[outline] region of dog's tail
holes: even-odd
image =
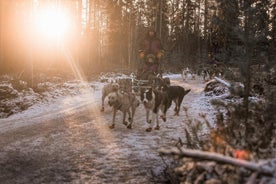
[[[184,95],[184,96],[188,94],[191,90],[192,89],[187,89],[189,90],[185,90]]]
[[[185,96],[192,90],[190,89],[186,90],[184,89],[183,97],[182,95],[181,98],[179,100],[179,104],[181,104],[183,100],[184,96]]]
[[[184,88],[184,93],[180,96],[179,101],[179,106],[181,104],[184,98],[184,96],[188,94],[191,90],[192,89],[185,90]]]

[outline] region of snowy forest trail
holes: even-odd
[[[134,118],[133,128],[129,131],[121,122],[122,114],[118,112],[115,129],[109,129],[112,117],[112,108],[106,107],[106,112],[100,112],[100,102],[101,90],[98,88],[91,92],[80,97],[73,97],[69,100],[74,100],[76,105],[66,106],[66,100],[62,100],[62,106],[59,102],[54,105],[51,113],[45,112],[38,113],[34,118],[29,117],[13,119],[0,120],[0,183],[7,183],[114,183],[161,183],[166,181],[162,176],[166,165],[158,153],[158,149],[175,146],[179,139],[185,141],[185,136],[184,129],[188,120],[183,111],[180,112],[180,116],[173,116],[174,103],[168,112],[167,122],[160,124],[161,128],[159,131],[146,132],[145,113],[144,108],[140,105]],[[191,89],[191,91],[184,99],[182,106],[187,107],[191,118],[199,118],[198,113],[206,113],[209,120],[212,121],[214,110],[203,93],[204,83],[199,80],[192,80],[185,83],[180,77],[171,79],[173,85],[180,85],[187,89]]]

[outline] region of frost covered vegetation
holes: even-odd
[[[245,183],[250,181],[260,183],[275,183],[275,172],[276,166],[275,157],[276,151],[275,146],[275,89],[273,77],[264,77],[265,79],[263,83],[265,89],[263,94],[258,93],[252,88],[249,100],[249,110],[248,117],[245,116],[246,112],[243,101],[243,93],[231,93],[231,88],[215,80],[211,80],[206,84],[204,92],[206,97],[210,99],[210,103],[217,109],[215,126],[210,124],[206,118],[204,112],[200,114],[201,119],[195,120],[188,108],[183,107],[183,111],[185,122],[188,126],[185,129],[185,140],[179,139],[177,146],[170,149],[162,149],[162,158],[167,167],[164,171],[164,176],[171,183]],[[43,103],[53,101],[59,97],[66,95],[72,96],[80,94],[84,84],[77,80],[68,81],[61,78],[55,77],[47,78],[45,81],[41,79],[34,88],[28,87],[27,83],[19,80],[15,82],[12,77],[6,76],[2,76],[1,91],[2,95],[6,95],[1,101],[1,107],[10,110],[10,114],[6,114],[2,113],[3,117],[19,112],[28,108],[37,103]],[[99,82],[106,82],[110,79],[118,77],[125,77],[126,75],[115,72],[102,75],[98,78]],[[166,155],[174,155],[170,158]],[[204,131],[203,127],[208,127]],[[153,178],[158,177],[153,175]]]
[[[8,75],[4,75],[0,77],[0,118],[6,118],[13,114],[21,112],[27,109],[35,104],[50,102],[61,96],[71,96],[75,95],[80,94],[80,92],[83,88],[85,84],[79,80],[66,80],[59,77],[47,77],[42,74],[36,78],[35,77],[36,81],[33,85],[27,82]]]
[[[210,184],[231,183],[270,183],[272,184],[276,182],[276,123],[275,119],[276,101],[275,77],[269,77],[266,72],[265,77],[256,75],[254,79],[266,78],[261,82],[266,90],[260,94],[260,91],[252,88],[247,109],[245,106],[243,98],[245,94],[241,93],[233,95],[225,85],[213,80],[205,86],[205,94],[210,97],[210,101],[217,111],[216,115],[215,128],[211,127],[204,114],[201,114],[202,120],[198,120],[194,121],[189,115],[188,109],[184,109],[188,120],[187,123],[190,128],[185,130],[186,134],[186,142],[180,141],[176,148],[160,150],[161,155],[172,156],[174,167],[168,167],[167,171],[167,175],[171,183],[206,183]],[[201,128],[204,123],[209,129],[209,134],[201,136]]]

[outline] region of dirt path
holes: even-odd
[[[0,173],[0,183],[91,183],[95,184],[99,183],[162,183],[166,180],[161,176],[166,165],[158,154],[158,149],[161,148],[174,146],[180,138],[185,141],[184,129],[186,121],[183,111],[178,117],[173,116],[173,107],[168,111],[168,119],[166,123],[161,123],[161,131],[145,132],[146,125],[145,120],[144,110],[142,106],[138,108],[132,131],[128,129],[121,123],[121,114],[118,115],[115,129],[111,130],[108,127],[112,117],[110,107],[104,112],[100,114],[99,109],[100,99],[95,99],[95,101],[80,107],[71,108],[51,116],[47,115],[46,118],[38,117],[24,121],[27,126],[15,126],[16,122],[3,122],[0,127]],[[192,81],[185,83],[181,80],[174,79],[172,83],[193,89],[185,98],[182,105],[188,108],[190,113],[194,118],[198,117],[198,112],[206,112],[211,119],[213,110],[202,93],[204,85],[197,81]]]

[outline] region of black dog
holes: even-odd
[[[175,115],[179,115],[180,107],[181,104],[185,95],[187,95],[191,90],[192,89],[185,90],[183,87],[179,86],[169,86],[165,85],[164,87],[163,85],[162,91],[163,91],[167,93],[170,100],[175,102],[175,106],[174,111],[175,111]]]
[[[171,105],[171,101],[169,98],[167,93],[149,88],[150,89],[141,89],[140,98],[141,96],[141,102],[143,103],[146,110],[146,119],[147,123],[151,123],[152,121],[153,120],[149,118],[151,112],[152,118],[156,118],[156,125],[155,129],[158,130],[160,129],[158,115],[159,109],[162,111],[163,115],[161,115],[163,121],[166,121],[166,113],[169,108]],[[145,130],[149,132],[153,129],[152,128],[151,125],[150,127]]]

